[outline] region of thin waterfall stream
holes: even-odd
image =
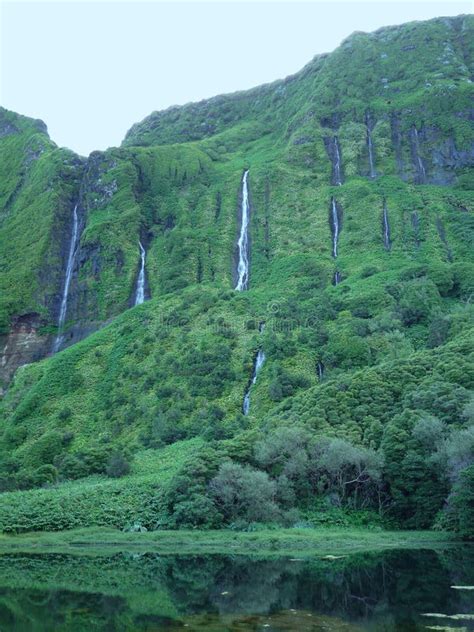
[[[338,242],[340,230],[340,221],[339,214],[336,201],[334,197],[331,198],[330,223],[332,235],[332,255],[335,260],[338,255]],[[341,279],[340,272],[336,270],[333,277],[333,284],[338,285]]]
[[[58,333],[53,346],[53,353],[57,353],[64,341],[63,330],[67,312],[68,297],[77,245],[79,233],[79,223],[77,209],[79,204],[75,204],[73,211],[73,215],[72,230],[68,255],[65,279],[64,283],[61,303],[58,321]]]
[[[336,270],[333,276],[333,285],[336,286],[341,282],[342,278],[341,274],[340,272]]]
[[[419,173],[419,178],[421,183],[424,183],[426,180],[426,170],[420,155],[420,148],[419,135],[416,126],[413,126],[413,130],[414,144],[413,149],[415,156]]]
[[[318,361],[317,364],[317,372],[318,378],[320,382],[323,381],[324,374],[324,370],[325,368],[323,363],[321,362],[323,361]]]
[[[371,124],[370,115],[368,112],[366,116],[367,142],[369,158],[369,174],[371,179],[375,179],[377,175],[375,169],[374,151],[371,130]]]
[[[238,278],[235,290],[240,291],[248,290],[249,276],[249,239],[248,235],[250,211],[248,185],[248,169],[243,174],[242,185],[241,220],[240,233],[238,241],[238,250],[239,258],[237,270]]]
[[[388,252],[391,248],[390,228],[388,216],[388,211],[387,207],[386,200],[384,200],[383,207],[383,215],[382,219],[383,233],[384,246]]]
[[[334,177],[336,185],[341,186],[342,184],[341,165],[341,161],[339,145],[338,137],[335,135],[333,140],[334,146],[334,158],[335,156],[334,164]]]
[[[254,364],[253,370],[252,377],[244,397],[242,409],[244,415],[248,415],[250,408],[250,394],[252,386],[256,383],[258,375],[265,361],[266,357],[264,352],[262,348],[260,348],[257,353]],[[264,330],[265,326],[262,322],[259,328],[261,334]]]
[[[138,305],[143,303],[145,299],[145,269],[146,253],[145,249],[139,240],[140,260],[140,269],[139,274],[137,280],[135,299],[134,305]]]
[[[332,254],[335,259],[338,255],[338,247],[339,229],[340,231],[339,223],[339,219],[337,209],[336,201],[334,197],[331,200],[331,217],[332,221],[331,224],[332,226],[333,242]]]

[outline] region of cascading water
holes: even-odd
[[[417,128],[413,125],[413,134],[414,142],[413,146],[414,156],[416,161],[416,165],[419,175],[419,179],[422,184],[426,181],[426,171],[422,160],[420,154],[420,149],[419,136]]]
[[[72,276],[74,262],[79,231],[79,222],[77,210],[78,205],[76,204],[73,210],[73,214],[72,231],[68,256],[66,272],[61,303],[58,321],[58,333],[53,346],[53,353],[58,352],[64,340],[63,329],[67,312],[67,306],[69,289]]]
[[[331,200],[331,226],[332,230],[333,242],[332,254],[335,259],[338,255],[337,248],[338,250],[338,241],[340,228],[339,224],[339,220],[336,201],[334,197]]]
[[[371,179],[375,179],[377,175],[375,169],[374,153],[372,137],[371,132],[371,126],[370,115],[368,112],[366,116],[367,142],[369,158],[369,174]]]
[[[340,272],[336,270],[333,276],[333,285],[336,286],[341,282],[342,278],[341,279],[341,274]]]
[[[324,364],[320,361],[318,361],[317,366],[317,370],[318,378],[320,382],[323,380],[324,374]]]
[[[258,374],[262,367],[265,361],[265,354],[263,350],[259,349],[255,360],[253,372],[251,381],[244,398],[243,405],[243,414],[248,415],[250,407],[250,394],[251,388],[256,382]]]
[[[336,185],[341,186],[342,184],[341,166],[341,162],[339,144],[337,136],[334,136],[333,140],[334,150],[334,179]]]
[[[248,169],[244,173],[242,183],[241,221],[240,233],[238,241],[238,248],[239,258],[237,270],[238,278],[235,290],[240,291],[248,290],[249,274],[249,246],[248,233],[250,209],[248,187]]]
[[[388,211],[385,199],[384,201],[383,208],[383,217],[382,221],[383,233],[384,246],[388,252],[391,248],[390,229],[388,215]]]
[[[265,361],[266,357],[263,349],[259,349],[254,363],[254,366],[251,380],[244,397],[243,404],[243,414],[248,415],[250,407],[250,393],[252,386],[256,383],[257,377]],[[259,332],[261,333],[264,331],[265,325],[264,323],[260,323],[259,328]]]
[[[338,243],[340,228],[340,222],[338,210],[336,201],[334,197],[331,198],[330,223],[332,235],[332,256],[336,259],[338,255]],[[333,277],[333,285],[338,285],[341,279],[340,272],[336,270]]]
[[[137,283],[135,299],[134,305],[138,305],[143,303],[145,299],[145,266],[146,252],[140,240],[139,242],[140,258],[140,269],[139,274],[137,279]]]

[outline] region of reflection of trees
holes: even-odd
[[[375,630],[418,629],[418,614],[429,611],[460,612],[472,610],[472,595],[450,589],[451,584],[474,585],[474,552],[468,547],[455,547],[439,554],[432,551],[392,551],[381,554],[362,554],[336,560],[293,561],[278,559],[266,560],[219,556],[162,557],[152,554],[88,558],[63,555],[0,556],[0,627],[1,631],[66,629],[72,631],[85,629],[118,631],[147,629],[152,625],[171,630],[172,620],[190,614],[213,613],[217,615],[270,614],[291,609],[314,612],[360,623]]]
[[[402,551],[375,555],[365,554],[334,561],[293,562],[282,560],[252,560],[214,557],[212,563],[196,558],[192,560],[179,558],[169,562],[174,569],[168,574],[168,589],[180,606],[180,612],[218,612],[222,614],[255,613],[269,613],[291,608],[329,614],[356,621],[376,619],[395,625],[411,623],[422,612],[445,610],[455,610],[459,597],[451,588],[450,573],[434,551]]]
[[[119,618],[124,609],[125,605],[122,599],[107,597],[99,594],[77,593],[66,591],[58,591],[50,594],[46,602],[42,603],[45,594],[37,590],[16,590],[0,592],[0,629],[4,632],[12,632],[32,630],[36,632],[49,632],[53,630],[66,630],[70,632],[80,632],[84,630],[113,630],[126,629],[122,627],[115,627],[115,623]]]
[[[224,569],[215,580],[211,593],[212,602],[220,613],[244,613],[265,614],[273,610],[285,608],[285,594],[294,594],[294,586],[288,586],[284,590],[285,562],[279,561],[275,562],[269,561],[255,562],[250,566],[241,559]],[[223,592],[229,593],[223,596]]]

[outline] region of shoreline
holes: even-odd
[[[107,528],[89,528],[58,532],[32,532],[24,534],[0,536],[0,554],[19,553],[67,553],[75,555],[101,555],[129,551],[152,552],[171,555],[199,554],[280,557],[325,557],[329,560],[356,553],[378,552],[392,549],[434,549],[467,544],[454,538],[453,534],[430,531],[381,531],[345,528],[285,529],[240,532],[227,530],[211,531],[157,531],[141,533],[127,533]]]

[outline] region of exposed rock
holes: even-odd
[[[0,120],[0,138],[1,138],[18,133],[19,133],[19,131],[16,126],[13,125],[13,124],[6,120]]]
[[[433,170],[430,179],[430,183],[441,185],[448,185],[453,183],[456,178],[456,169],[474,166],[474,143],[470,149],[460,150],[457,149],[453,138],[448,138],[438,144],[432,151],[432,160]]]
[[[2,385],[5,387],[11,380],[15,372],[18,367],[32,362],[42,358],[47,354],[51,341],[50,335],[40,333],[41,328],[45,326],[46,322],[38,313],[29,313],[13,317],[10,330],[8,334],[0,336],[0,347],[1,351],[0,362],[0,395],[2,392]]]
[[[293,145],[300,145],[307,144],[313,142],[313,138],[310,136],[306,135],[297,138],[293,140]]]

